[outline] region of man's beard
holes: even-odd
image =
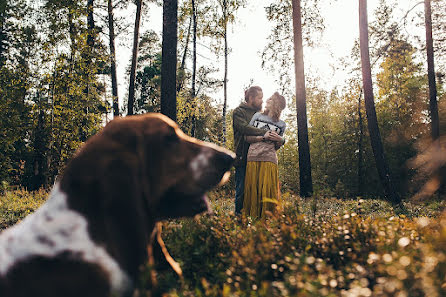
[[[262,107],[262,104],[258,105],[253,106],[255,107],[257,111],[261,111]]]

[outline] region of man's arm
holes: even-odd
[[[241,113],[236,111],[234,111],[233,118],[233,123],[234,129],[240,131],[241,134],[245,135],[260,136],[265,134],[265,130],[260,129],[249,125],[249,120],[245,119]]]

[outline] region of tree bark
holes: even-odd
[[[3,67],[6,61],[6,54],[8,47],[8,33],[6,27],[7,10],[9,9],[8,4],[6,1],[2,1],[1,3],[0,1],[0,68]]]
[[[95,40],[95,28],[94,17],[93,12],[94,0],[88,0],[87,3],[87,29],[88,27],[87,34],[87,44],[90,48],[92,50],[94,46]]]
[[[298,134],[299,167],[300,177],[300,195],[303,197],[307,197],[311,196],[313,191],[311,171],[310,150],[308,140],[308,132],[306,108],[306,101],[305,78],[304,71],[303,48],[302,34],[301,9],[300,0],[293,0],[292,3],[294,46],[295,73],[296,91],[296,106],[297,112]]]
[[[432,31],[431,5],[431,0],[424,0],[425,14],[426,40],[427,59],[428,69],[429,95],[429,100],[431,123],[431,134],[434,141],[439,138],[439,119],[437,101],[437,95],[435,75],[434,58]]]
[[[363,84],[365,106],[367,118],[369,134],[370,134],[372,148],[379,176],[384,189],[385,195],[388,200],[394,204],[397,204],[401,202],[401,198],[396,191],[392,182],[390,172],[387,161],[385,157],[378,124],[374,102],[369,50],[368,31],[367,8],[367,0],[359,0],[359,18],[360,40],[360,48]]]
[[[193,16],[191,14],[187,33],[186,37],[186,41],[184,51],[183,53],[181,62],[180,67],[179,69],[180,73],[184,72],[185,68],[187,55],[188,51],[189,42],[190,38],[190,33],[192,25],[193,20]],[[177,93],[178,93],[182,90],[183,86],[183,83],[184,79],[180,79],[177,86]]]
[[[358,97],[358,118],[359,116],[358,123],[359,132],[358,139],[358,163],[357,182],[357,196],[362,196],[363,194],[363,140],[363,120],[362,115],[361,106],[362,88]]]
[[[131,68],[130,75],[129,89],[128,106],[128,111],[127,115],[134,115],[135,86],[135,82],[137,62],[138,51],[139,39],[139,34],[141,15],[142,4],[142,0],[136,0],[137,9],[136,14],[134,30],[133,48]]]
[[[227,88],[228,66],[228,50],[227,29],[228,21],[227,8],[228,10],[227,5],[228,5],[226,0],[224,0],[223,3],[224,26],[224,57],[225,61],[224,72],[224,79],[223,83],[224,95],[223,109],[222,116],[222,144],[225,145],[226,141],[226,117],[227,95]]]
[[[192,10],[193,30],[193,57],[192,77],[191,96],[193,99],[196,95],[196,89],[195,91],[196,85],[196,81],[197,51],[197,25],[195,1],[193,0],[192,1]]]
[[[75,27],[73,21],[73,14],[70,7],[67,7],[68,13],[67,15],[68,19],[69,28],[70,46],[70,56],[69,60],[70,64],[70,73],[73,69],[74,63],[75,50],[76,46],[75,41]]]
[[[109,37],[110,57],[111,69],[112,91],[113,109],[113,113],[114,117],[119,116],[119,107],[118,86],[117,79],[116,60],[115,39],[114,24],[113,7],[112,0],[108,0],[108,15]]]
[[[46,178],[47,174],[47,165],[46,153],[47,149],[45,145],[48,141],[45,131],[45,113],[40,107],[39,110],[37,125],[34,132],[34,144],[33,157],[34,161],[33,168],[33,175],[32,179],[31,190],[39,190],[42,186],[45,187],[47,186],[47,182]]]
[[[177,13],[178,5],[177,0],[163,0],[163,28],[162,51],[161,80],[161,112],[176,122],[176,77],[177,55],[177,24],[178,20]]]
[[[195,0],[192,0],[192,5],[193,27],[193,63],[192,76],[191,99],[193,104],[192,105],[192,119],[191,136],[195,138],[196,123],[196,119],[195,115],[196,109],[196,100],[195,98],[197,94],[196,91],[196,80],[197,58],[197,16]]]

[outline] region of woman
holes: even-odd
[[[280,119],[281,112],[285,108],[286,104],[285,98],[276,92],[267,100],[264,112],[255,113],[250,122],[250,125],[266,130],[269,134],[271,140],[266,140],[264,136],[246,136],[246,141],[251,143],[248,152],[244,191],[244,200],[242,214],[256,218],[264,217],[267,211],[273,212],[279,201],[280,195],[278,176],[278,171],[276,150],[283,144],[283,137],[286,126],[285,122]]]

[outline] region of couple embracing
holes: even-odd
[[[234,145],[236,150],[235,173],[236,190],[235,199],[235,213],[257,218],[264,217],[267,211],[273,212],[280,199],[277,159],[276,151],[285,143],[283,136],[286,126],[285,122],[279,119],[282,111],[286,105],[285,98],[276,92],[266,100],[265,108],[262,113],[263,91],[259,86],[251,86],[245,93],[245,102],[241,103],[233,112]]]

